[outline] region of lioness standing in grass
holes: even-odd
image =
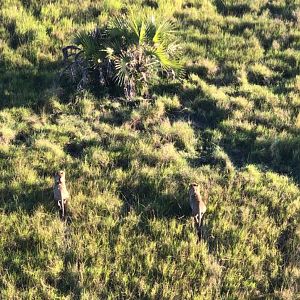
[[[191,185],[190,183],[189,194],[189,200],[190,206],[192,210],[192,215],[194,219],[194,223],[200,240],[202,238],[202,234],[203,216],[206,211],[206,205],[203,200],[200,194],[199,185],[196,183],[192,183]]]
[[[66,214],[67,208],[67,200],[70,198],[69,193],[66,187],[65,178],[65,172],[63,171],[58,171],[54,176],[54,199],[56,200],[59,207],[60,212],[60,216],[63,220],[64,219]]]

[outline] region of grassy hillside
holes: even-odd
[[[81,0],[0,0],[0,254],[0,299],[298,299],[300,275],[300,67],[300,2],[296,0],[214,0],[105,0],[101,1]],[[90,29],[107,23],[111,17],[122,13],[153,15],[158,21],[170,18],[176,24],[181,43],[186,74],[182,81],[161,82],[151,89],[152,98],[128,102],[121,98],[112,98],[101,91],[77,91],[59,81],[59,74],[63,67],[61,48],[71,43],[73,34],[79,30]],[[188,202],[188,184],[193,181],[199,182],[202,192],[209,191],[208,210],[205,221],[205,240],[199,243],[193,229]],[[71,194],[70,209],[72,222],[68,225],[61,221],[52,195],[53,173],[61,168],[66,170],[68,186]]]

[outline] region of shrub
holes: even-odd
[[[128,20],[124,17],[113,18],[106,28],[98,28],[89,32],[82,32],[77,34],[74,40],[75,45],[68,46],[63,49],[65,59],[72,57],[72,62],[67,68],[68,72],[76,83],[78,88],[84,88],[89,85],[96,86],[117,86],[121,87],[124,93],[125,97],[129,99],[138,95],[147,95],[148,87],[160,77],[174,78],[176,75],[180,76],[182,68],[178,58],[178,53],[179,47],[174,38],[174,25],[169,21],[165,21],[160,24],[156,23],[153,18],[151,20],[145,19],[132,18]]]

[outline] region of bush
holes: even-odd
[[[116,85],[121,87],[126,98],[130,99],[138,95],[147,95],[148,87],[160,77],[174,78],[181,75],[182,67],[178,59],[179,47],[174,38],[174,25],[169,21],[165,21],[158,25],[154,20],[132,18],[128,20],[124,17],[119,17],[111,20],[108,26],[104,28],[97,28],[90,32],[82,32],[77,34],[74,40],[75,45],[68,46],[63,49],[65,59],[71,58],[71,64],[69,64],[66,70],[80,89],[88,86],[97,87],[101,86],[110,87],[112,91]]]

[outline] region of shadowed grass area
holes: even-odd
[[[299,9],[296,1],[203,1],[199,0],[153,1],[81,1],[80,7],[72,1],[13,1],[3,1],[0,16],[0,163],[0,298],[7,299],[277,299],[296,299],[299,292],[299,221],[300,216],[299,163],[300,94],[299,69]],[[58,77],[62,67],[61,46],[70,44],[73,33],[107,23],[112,15],[128,14],[148,13],[158,20],[171,18],[178,29],[186,72],[185,78],[180,82],[162,80],[150,90],[150,99],[134,99],[130,102],[107,95],[107,91],[96,89],[77,92]],[[204,219],[204,240],[199,243],[191,222],[188,200],[188,184],[198,181],[202,195],[208,193],[208,209]],[[70,193],[70,224],[61,222],[52,194],[53,173],[59,169],[65,169]]]

